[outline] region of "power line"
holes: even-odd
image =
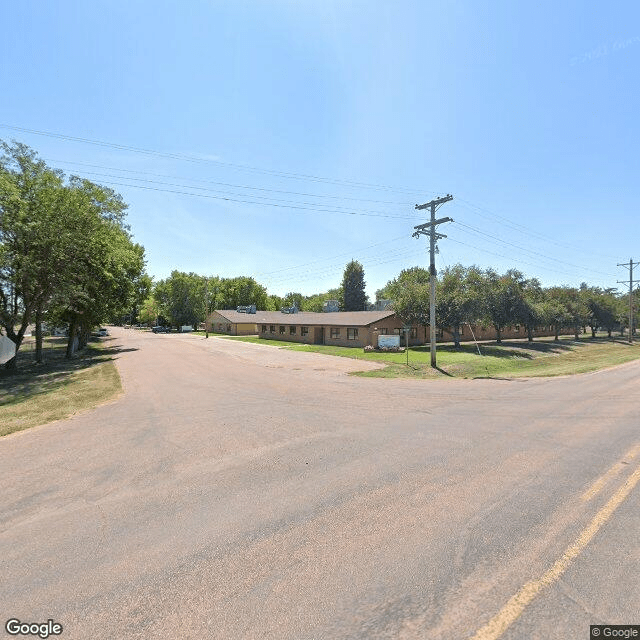
[[[140,185],[136,185],[111,181],[107,181],[103,184],[114,186],[120,186],[167,193],[212,199],[223,201],[263,206],[267,206],[290,209],[305,210],[323,213],[343,215],[357,215],[369,217],[378,217],[407,220],[411,220],[414,218],[407,216],[402,216],[370,213],[354,211],[340,211],[329,209],[314,208],[307,206],[298,206],[238,199],[224,196],[216,196],[208,194],[187,192]]]
[[[562,271],[545,266],[538,263],[534,263],[528,262],[519,258],[515,258],[502,254],[493,252],[483,248],[449,237],[448,240],[455,243],[465,246],[490,255],[512,261],[516,264],[524,264],[541,270],[560,274],[567,275],[566,270]]]
[[[496,236],[489,234],[469,225],[463,223],[457,222],[455,224],[470,230],[475,233],[492,239],[496,241],[533,255],[542,257],[542,258],[570,266],[575,268],[582,269],[581,265],[576,265],[541,253],[502,239]],[[607,273],[593,270],[595,271],[593,272],[610,277],[613,275]]]
[[[200,180],[189,178],[190,182],[205,184],[210,184],[250,190],[301,196],[319,198],[328,198],[342,200],[365,202],[369,202],[379,204],[388,204],[396,206],[404,206],[408,207],[412,203],[406,202],[388,201],[382,200],[344,196],[339,196],[328,194],[317,194],[278,189],[273,189],[262,187],[222,182],[210,180]],[[179,180],[183,180],[182,177],[145,171],[119,168],[72,161],[49,159],[44,159],[48,162],[101,169],[111,171],[115,171],[127,173],[132,173]],[[125,176],[117,176],[126,179],[130,179]]]
[[[306,205],[314,207],[321,206],[328,206],[323,203],[319,203],[291,200],[286,200],[265,196],[221,191],[199,186],[171,183],[143,178],[138,178],[93,172],[89,171],[84,174],[101,178],[109,178],[124,179],[134,181],[188,189],[195,189],[201,191],[205,191],[231,197],[250,197],[266,201],[271,201],[286,204]],[[345,207],[338,205],[331,205],[333,209],[340,210],[354,211],[354,208]],[[377,210],[357,210],[357,212],[383,214],[384,212]],[[139,186],[134,184],[127,185],[133,187]],[[406,220],[406,215],[401,217]]]
[[[338,263],[331,265],[327,265],[318,270],[314,270],[313,273],[306,273],[293,279],[289,274],[274,277],[270,277],[265,274],[260,274],[260,278],[272,286],[276,286],[282,283],[294,281],[299,282],[308,281],[328,276],[335,272],[339,272],[344,268],[344,263]],[[418,257],[422,253],[414,249],[409,249],[405,248],[380,254],[376,257],[368,259],[364,258],[359,258],[367,267],[396,262],[399,260],[414,256]],[[351,252],[349,255],[353,256],[355,252]]]
[[[307,267],[317,263],[335,259],[346,256],[353,255],[354,251],[349,251],[333,256],[309,262],[299,265],[284,268],[265,273],[265,275],[275,274],[280,272],[294,269]],[[360,251],[364,251],[371,248],[405,239],[405,236],[399,236],[399,237],[370,245],[359,250]]]
[[[182,161],[205,164],[213,164],[241,170],[265,174],[288,179],[305,180],[346,186],[354,188],[379,190],[410,194],[424,194],[425,190],[417,190],[401,187],[397,187],[330,178],[308,174],[301,174],[267,169],[240,164],[221,161],[210,158],[203,158],[188,154],[152,150],[132,146],[46,131],[31,129],[0,123],[0,128],[64,140],[146,155]]]
[[[459,201],[469,210],[486,219],[499,220],[502,224],[510,227],[516,231],[524,234],[528,236],[535,236],[545,241],[556,245],[562,248],[566,248],[583,252],[583,248],[567,243],[558,242],[557,240],[543,234],[524,225],[515,222],[505,217],[495,213],[484,207],[481,207],[459,197]],[[612,258],[613,256],[590,251],[589,254],[607,258]],[[485,215],[479,212],[484,212],[489,215]]]

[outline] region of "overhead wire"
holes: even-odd
[[[353,208],[336,205],[326,205],[323,203],[318,203],[294,200],[286,200],[265,196],[221,191],[199,186],[172,183],[147,179],[148,178],[139,178],[109,174],[98,173],[89,171],[84,174],[101,178],[115,178],[161,185],[165,186],[199,190],[219,194],[230,198],[235,197],[251,197],[265,202],[258,202],[258,204],[266,204],[270,201],[286,204],[306,205],[315,207],[320,206],[331,206],[333,209],[353,211]],[[384,212],[377,210],[359,209],[358,212],[363,213],[368,213],[383,214]],[[135,187],[139,185],[131,184],[129,186]],[[406,218],[400,214],[403,219],[407,219]]]
[[[514,248],[532,255],[541,257],[548,260],[583,270],[583,266],[574,264],[563,260],[558,259],[522,246],[502,239],[498,237],[464,223],[454,222],[455,225],[465,228],[478,235],[480,235]],[[593,270],[596,273],[610,277],[613,275],[605,272]]]
[[[354,215],[370,217],[376,217],[407,220],[414,219],[409,216],[405,216],[391,215],[379,213],[371,213],[359,211],[341,211],[333,209],[319,208],[289,204],[282,204],[267,202],[260,202],[253,200],[246,200],[223,196],[219,196],[203,193],[194,193],[169,189],[163,189],[156,187],[117,182],[109,180],[103,184],[114,186],[129,187],[139,189],[197,197],[207,198],[216,200],[246,204],[275,207],[289,209],[314,211],[314,212],[338,215]]]
[[[410,194],[420,194],[429,193],[422,190],[416,190],[409,188],[329,178],[314,175],[266,169],[253,166],[227,162],[211,158],[204,158],[189,154],[166,152],[110,142],[40,130],[0,123],[0,128],[73,142],[81,143],[146,155],[196,163],[211,164],[290,179],[303,180],[348,186],[354,188],[379,190]]]
[[[467,209],[488,220],[496,221],[496,220],[518,232],[529,236],[533,236],[566,249],[576,250],[583,253],[585,248],[565,242],[561,242],[527,226],[517,223],[486,208],[470,202],[458,196],[456,202]],[[616,257],[606,254],[589,251],[590,255],[598,255],[605,258],[616,259]]]
[[[189,181],[204,184],[210,184],[250,190],[301,196],[319,198],[325,198],[381,204],[385,204],[410,207],[412,203],[406,202],[390,201],[365,198],[359,198],[348,196],[340,196],[329,194],[318,194],[279,189],[275,189],[209,180],[203,180],[190,178]],[[131,173],[180,180],[184,180],[181,177],[146,171],[103,166],[94,164],[71,161],[51,159],[44,159],[48,162],[77,166],[95,168],[111,171],[116,171],[124,173]],[[121,178],[127,178],[125,175]]]
[[[415,215],[396,215],[381,211],[297,200],[287,200],[254,194],[232,193],[193,185],[177,184],[129,176],[102,174],[95,172],[91,175],[129,182],[108,181],[109,185],[155,191],[243,204],[274,207],[334,215],[353,215],[415,221]],[[407,187],[400,187],[324,177],[315,175],[274,170],[222,161],[214,158],[205,158],[191,154],[167,152],[46,131],[4,124],[0,124],[0,128],[74,142],[114,149],[154,157],[227,167],[282,178],[302,180],[346,187],[407,194],[417,194],[434,193]],[[407,207],[409,203],[327,194],[319,194],[207,180],[188,180],[193,182],[260,192],[357,202],[367,202]],[[560,247],[581,251],[585,250],[556,240],[458,196],[454,202],[476,215],[489,220],[498,221],[514,231],[541,239]],[[455,223],[475,234],[514,248],[521,252],[582,270],[583,267],[513,243],[464,223]],[[116,168],[77,162],[61,161],[68,164],[112,171],[180,180],[183,178],[150,172]],[[191,190],[186,191],[149,186],[149,184]],[[478,249],[499,257],[510,259],[506,256]],[[554,272],[536,262],[535,267]],[[614,275],[599,271],[594,272],[609,277]],[[305,267],[287,267],[282,271]],[[144,182],[148,184],[131,184],[133,182]],[[609,258],[615,258],[604,254],[597,254]],[[204,191],[207,193],[193,193],[193,191]]]

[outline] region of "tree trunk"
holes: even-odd
[[[610,328],[607,329],[608,335],[608,337],[611,338],[612,336],[612,329]]]
[[[533,334],[531,326],[527,326],[527,331],[528,341],[531,342],[533,341]]]
[[[459,325],[455,325],[453,333],[454,341],[455,348],[458,349],[460,348],[460,338]]]
[[[595,338],[596,336],[596,329],[593,327],[591,327],[592,338]]]
[[[557,324],[554,325],[554,330],[555,334],[554,341],[558,342],[559,340],[559,325]]]
[[[42,311],[40,307],[36,310],[35,317],[35,363],[43,363],[43,346],[42,323]]]
[[[574,328],[574,336],[576,341],[580,340],[579,339],[579,325],[575,325]]]
[[[75,353],[77,336],[77,321],[74,315],[70,322],[68,340],[65,357],[67,359],[71,359]]]
[[[496,327],[496,341],[499,345],[502,341],[501,336],[501,331],[499,327]]]

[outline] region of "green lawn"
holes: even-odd
[[[44,364],[36,364],[33,360],[33,338],[27,337],[19,352],[18,373],[12,374],[0,368],[0,436],[68,417],[80,411],[92,408],[118,395],[122,389],[119,374],[111,359],[117,348],[110,347],[110,338],[103,338],[93,343],[70,361],[64,359],[66,338],[45,338]]]
[[[224,336],[228,339],[245,341],[298,351],[318,352],[329,355],[381,362],[387,365],[383,370],[360,372],[354,374],[367,377],[408,377],[429,378],[445,376],[464,378],[507,378],[537,376],[553,376],[574,374],[602,369],[640,358],[640,343],[629,344],[622,338],[591,338],[583,337],[578,341],[566,337],[557,342],[550,338],[539,338],[531,343],[524,341],[505,341],[500,345],[493,343],[480,343],[480,356],[475,343],[463,343],[458,351],[450,344],[438,345],[437,352],[438,370],[431,369],[429,345],[409,348],[409,366],[406,353],[365,353],[362,348],[355,348],[297,344],[266,340],[255,337],[238,337]]]

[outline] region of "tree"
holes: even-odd
[[[324,312],[324,303],[330,300],[337,300],[339,303],[343,298],[343,293],[341,288],[335,288],[327,290],[327,292],[315,294],[305,297],[303,303],[303,310],[310,312]]]
[[[358,261],[352,260],[347,265],[344,271],[342,283],[343,296],[342,307],[344,311],[360,311],[367,309],[368,297],[365,291],[364,270],[362,266]]]
[[[516,317],[526,328],[529,342],[533,342],[533,332],[535,328],[545,323],[545,314],[546,310],[543,305],[544,299],[544,294],[539,281],[535,278],[525,280],[520,283],[521,289],[521,296],[516,311]]]
[[[86,346],[92,327],[110,318],[120,317],[131,310],[139,293],[145,289],[141,282],[144,277],[144,247],[133,242],[127,227],[124,223],[124,213],[127,207],[120,196],[112,190],[77,177],[72,177],[67,191],[69,197],[70,209],[80,218],[82,229],[82,240],[74,243],[70,254],[71,262],[68,276],[56,295],[55,303],[57,316],[70,323],[66,357],[71,358],[77,349]]]
[[[290,292],[284,295],[283,306],[288,307],[295,307],[299,310],[304,310],[304,296],[300,293],[294,292]]]
[[[429,323],[430,291],[429,282],[426,283],[418,278],[407,278],[402,288],[396,291],[392,305],[392,309],[405,326],[412,325],[421,325],[425,326]]]
[[[481,315],[482,293],[482,272],[476,267],[466,268],[459,264],[452,267],[446,268],[441,274],[436,295],[436,315],[438,324],[443,327],[451,327],[456,348],[460,347],[460,325],[473,322]]]
[[[405,285],[410,283],[421,284],[429,284],[429,274],[428,270],[417,266],[402,270],[398,276],[392,280],[388,281],[383,288],[376,291],[376,300],[388,299],[393,300],[401,293]]]
[[[501,343],[501,332],[505,327],[518,321],[522,316],[523,287],[524,279],[522,273],[514,269],[507,271],[504,275],[500,275],[492,269],[488,269],[485,273],[485,293],[486,299],[485,314],[487,319],[494,327],[496,331],[496,342]]]
[[[72,355],[76,345],[85,343],[93,324],[103,321],[113,312],[136,301],[135,282],[141,287],[144,268],[144,248],[133,243],[124,222],[126,205],[118,193],[73,175],[66,184],[62,173],[51,169],[26,145],[1,143],[4,154],[0,161],[0,321],[18,350],[28,324],[33,320],[36,326],[36,361],[42,358],[42,321],[45,316],[53,322],[70,321],[70,337],[66,355]],[[15,367],[15,358],[8,365]]]
[[[195,327],[205,318],[205,278],[192,272],[188,273],[173,270],[169,278],[159,281],[154,290],[154,296],[158,303],[161,314],[167,317],[173,325],[180,326],[188,325]]]
[[[148,324],[156,325],[159,314],[159,307],[158,303],[153,295],[150,295],[142,304],[138,316],[139,323]]]
[[[57,206],[62,186],[62,173],[49,168],[28,146],[19,143],[9,144],[0,141],[0,147],[4,153],[0,160],[0,324],[4,327],[6,334],[16,345],[16,355],[22,343],[27,327],[33,319],[36,324],[36,361],[42,361],[42,317],[47,305],[67,272],[63,270],[63,264],[69,245],[62,211]],[[12,370],[16,368],[17,358],[13,358],[5,365]],[[76,228],[71,223],[69,232],[74,233]]]

